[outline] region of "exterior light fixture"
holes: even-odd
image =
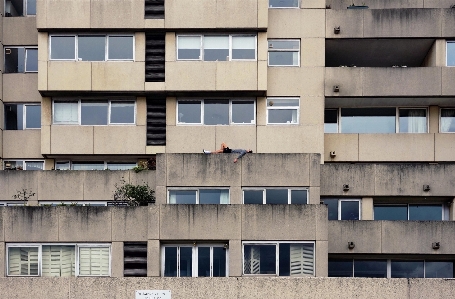
[[[428,185],[423,185],[423,191],[430,191],[430,186]]]
[[[348,244],[348,248],[351,249],[355,248],[355,243],[353,241],[349,241]]]
[[[439,249],[440,247],[440,242],[433,242],[432,244],[432,248],[435,249]]]
[[[343,191],[349,191],[350,188],[348,184],[343,184]]]
[[[340,26],[336,27],[334,29],[334,34],[339,34],[340,32]]]
[[[333,85],[333,91],[335,92],[339,92],[340,90],[339,85],[335,85],[334,87]]]
[[[336,152],[334,151],[330,151],[330,157],[333,158],[336,156]]]

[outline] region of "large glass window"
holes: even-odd
[[[447,44],[447,66],[455,66],[455,41],[448,41]]]
[[[87,61],[105,61],[105,36],[89,35],[85,36],[80,34],[78,37],[78,60]]]
[[[177,60],[192,60],[215,61],[248,60],[256,60],[256,50],[257,46],[256,35],[179,35],[177,38]]]
[[[15,73],[34,72],[38,71],[38,48],[18,47],[5,47],[4,51],[5,55],[5,64],[4,73]]]
[[[455,108],[442,108],[440,112],[440,132],[443,133],[451,133],[455,132]]]
[[[299,8],[299,0],[269,0],[269,8]]]
[[[262,275],[285,276],[314,276],[314,243],[302,242],[243,242],[243,275]]]
[[[228,99],[206,99],[202,100],[178,100],[177,107],[177,124],[192,124],[215,125],[251,124],[255,123],[255,100]]]
[[[36,0],[7,0],[3,3],[5,3],[5,12],[4,16],[7,17],[30,16],[32,16],[36,15]]]
[[[44,161],[35,160],[4,160],[4,169],[9,170],[43,170],[44,168]]]
[[[322,199],[323,203],[328,206],[328,220],[361,220],[360,205],[360,200],[356,199]]]
[[[55,169],[58,170],[116,170],[130,170],[137,166],[137,164],[133,162],[117,162],[95,161],[55,161]]]
[[[308,204],[308,189],[279,188],[275,189],[270,188],[262,189],[247,189],[247,188],[243,190],[243,203],[246,204]]]
[[[432,220],[435,221],[446,220],[444,216],[445,212],[444,206],[441,204],[400,204],[396,205],[380,204],[374,204],[374,220],[413,220],[428,221]]]
[[[268,40],[268,66],[300,66],[300,40]]]
[[[299,124],[299,98],[267,98],[267,124]]]
[[[426,109],[415,109],[399,108],[399,133],[427,133],[427,122]]]
[[[186,245],[164,245],[162,248],[162,277],[224,277],[228,276],[228,250],[226,244],[217,244],[213,245],[209,244],[190,244]]]
[[[207,189],[192,189],[182,190],[170,189],[168,192],[169,200],[167,201],[171,204],[229,204],[229,189]]]
[[[41,129],[41,104],[4,104],[5,116],[5,129],[8,130]]]
[[[338,115],[338,110],[334,109],[327,109],[325,110],[324,119],[324,133],[337,133],[338,131],[338,121],[337,123]]]

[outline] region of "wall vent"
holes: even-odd
[[[124,242],[124,277],[147,277],[147,242]]]
[[[145,19],[164,19],[165,15],[164,6],[164,0],[145,0]]]
[[[166,99],[164,95],[158,96],[151,96],[147,97],[147,146],[162,146],[166,145]]]

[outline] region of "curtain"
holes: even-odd
[[[314,248],[313,244],[290,244],[290,276],[314,276]],[[284,260],[279,262],[285,262]]]
[[[225,189],[221,189],[220,192],[220,204],[229,204],[229,190]]]
[[[200,49],[201,45],[201,36],[178,36],[178,49]]]
[[[411,109],[407,110],[409,111],[407,119],[408,123],[408,133],[426,133],[426,110],[424,109]]]
[[[24,275],[22,276],[31,275],[38,275],[38,247],[10,247],[8,250],[8,275]]]
[[[176,193],[172,191],[170,191],[169,194],[169,204],[176,204],[177,202],[176,198],[177,199]]]
[[[42,276],[74,276],[75,272],[75,246],[42,246]]]
[[[250,245],[244,247],[244,274],[260,274],[260,245]]]
[[[78,103],[76,102],[54,102],[54,123],[78,123]]]
[[[454,119],[455,113],[455,109],[442,109],[441,112],[441,132],[450,132],[454,130],[450,130],[452,123]]]
[[[79,247],[79,275],[96,276],[109,276],[109,268],[110,252],[109,247]]]

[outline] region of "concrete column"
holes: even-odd
[[[2,277],[6,276],[7,269],[5,267],[5,261],[6,257],[5,256],[5,244],[4,242],[0,242],[0,277]],[[0,237],[3,237],[1,234]]]
[[[242,245],[241,240],[230,240],[229,243],[229,276],[232,277],[238,277],[242,276],[243,263],[242,252]]]
[[[160,277],[161,275],[160,264],[161,266],[160,244],[160,240],[148,240],[147,249],[147,276],[150,277]]]
[[[320,187],[309,187],[309,194],[308,203],[311,204],[320,204]]]
[[[449,208],[449,219],[450,221],[454,221],[455,219],[455,197],[453,200],[452,198],[451,204]]]
[[[236,187],[231,186],[230,189],[230,204],[242,204],[242,200],[243,196],[242,188],[239,186],[234,186]]]
[[[318,277],[327,277],[328,275],[328,241],[317,241],[315,245],[315,276]]]
[[[439,133],[439,107],[437,106],[430,106],[429,109],[429,133]]]
[[[368,198],[362,198],[361,205],[361,220],[374,220],[373,211],[374,210],[373,205],[373,198]]]
[[[111,276],[114,277],[123,277],[124,263],[124,257],[123,242],[112,242],[111,249]]]

